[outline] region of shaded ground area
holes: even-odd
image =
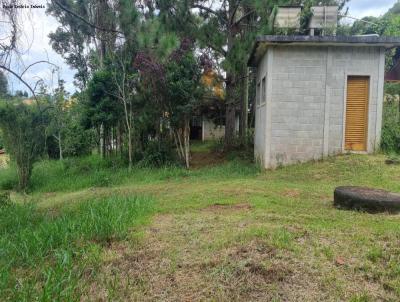
[[[213,166],[224,163],[226,161],[225,156],[222,152],[214,151],[216,142],[209,142],[203,143],[200,141],[192,141],[191,158],[191,169],[196,169]]]
[[[213,166],[224,163],[225,162],[225,158],[223,154],[222,153],[212,152],[192,152],[191,157],[191,169],[198,169],[200,168]]]

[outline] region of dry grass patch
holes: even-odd
[[[381,281],[367,277],[361,269],[365,259],[357,254],[350,256],[350,252],[358,249],[354,247],[344,248],[348,243],[344,238],[329,235],[321,236],[316,232],[308,230],[299,224],[280,226],[278,221],[265,218],[260,221],[258,211],[247,203],[225,205],[215,204],[198,211],[191,211],[186,213],[157,215],[152,224],[146,231],[142,243],[134,247],[127,242],[113,246],[105,253],[105,260],[100,277],[93,285],[89,296],[96,300],[172,301],[332,301],[357,299],[365,297],[374,301],[381,300],[395,301],[396,294],[385,288]],[[370,257],[380,261],[380,252],[374,252]]]

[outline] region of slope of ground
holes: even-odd
[[[122,177],[117,186],[112,178],[107,186],[85,187],[75,190],[46,190],[37,188],[29,198],[43,211],[56,214],[89,199],[102,200],[114,196],[147,196],[155,201],[154,215],[147,224],[134,227],[128,237],[115,238],[100,246],[95,266],[89,260],[84,271],[91,270],[93,274],[83,274],[76,286],[77,295],[84,301],[348,301],[398,301],[400,297],[400,216],[384,214],[375,215],[337,210],[332,207],[333,189],[340,185],[364,185],[400,192],[400,167],[386,165],[384,156],[351,155],[332,158],[322,162],[302,164],[262,173],[248,163],[232,162],[191,171],[137,171]],[[16,195],[16,199],[28,198]]]

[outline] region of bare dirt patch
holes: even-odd
[[[215,166],[221,164],[225,162],[225,157],[223,153],[211,152],[193,152],[191,155],[191,169],[198,169],[204,167],[211,166]]]
[[[287,189],[283,191],[283,196],[291,198],[298,198],[300,196],[301,192],[300,190],[294,189]]]
[[[250,210],[252,209],[252,205],[246,202],[242,203],[232,204],[224,204],[216,203],[207,207],[202,210],[205,211],[210,211],[214,212],[229,211],[235,211]]]

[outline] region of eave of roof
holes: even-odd
[[[248,63],[249,66],[255,67],[268,46],[278,45],[297,46],[295,45],[310,46],[355,46],[360,47],[371,46],[389,48],[400,47],[400,37],[389,37],[367,36],[293,36],[271,35],[257,37],[252,50]]]

